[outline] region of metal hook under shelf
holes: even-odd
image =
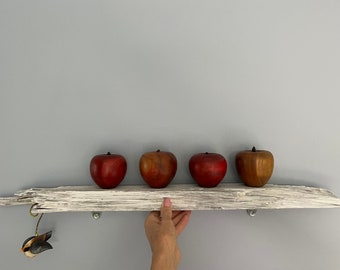
[[[102,212],[94,212],[90,213],[92,214],[93,219],[97,220],[101,218]]]
[[[38,213],[33,213],[33,209],[39,204],[37,203],[35,203],[31,205],[29,212],[32,217],[34,217],[38,216]]]
[[[248,209],[247,212],[250,217],[254,217],[256,215],[257,211],[257,209]]]

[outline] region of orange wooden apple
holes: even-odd
[[[274,167],[274,158],[271,152],[264,150],[257,150],[253,146],[252,150],[242,151],[237,154],[235,159],[237,171],[241,179],[247,186],[254,187],[262,187],[268,182],[272,175]]]
[[[139,167],[141,175],[143,179],[150,187],[155,188],[163,188],[167,186],[171,182],[175,175],[177,170],[177,160],[174,154],[170,152],[168,152],[157,150],[158,151],[144,153],[140,158]]]

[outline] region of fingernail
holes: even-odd
[[[171,205],[171,201],[170,198],[166,197],[165,197],[163,202],[165,207],[169,207]]]

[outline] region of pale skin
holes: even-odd
[[[152,257],[151,270],[177,270],[181,258],[181,252],[177,242],[177,238],[183,231],[186,227],[190,219],[191,211],[172,211],[172,204],[170,198],[164,198],[160,211],[152,211],[147,217],[145,221],[145,231],[152,253]]]

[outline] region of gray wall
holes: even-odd
[[[190,155],[202,151],[219,152],[227,158],[230,166],[225,182],[238,181],[233,163],[235,153],[255,145],[273,152],[277,163],[270,183],[320,186],[340,195],[340,127],[339,122],[340,2],[328,0],[242,1],[217,0],[203,1],[184,0],[164,1],[160,0],[128,1],[124,0],[96,1],[64,0],[48,1],[0,0],[0,162],[1,196],[11,195],[18,190],[31,187],[93,184],[87,169],[92,156],[109,150],[126,156],[129,168],[124,184],[143,184],[137,168],[141,153],[159,148],[172,151],[178,157],[179,167],[174,183],[192,183],[187,166]],[[193,269],[332,270],[339,269],[340,209],[298,210],[260,211],[255,218],[250,218],[244,211],[194,212],[190,224],[179,240],[183,255],[181,269]],[[31,260],[18,252],[23,240],[34,232],[36,220],[28,215],[28,206],[1,207],[0,253],[0,269],[83,269],[149,269],[150,253],[143,226],[146,213],[108,212],[97,222],[87,213],[47,214],[41,224],[41,231],[52,229],[54,233],[51,242],[54,248]]]

